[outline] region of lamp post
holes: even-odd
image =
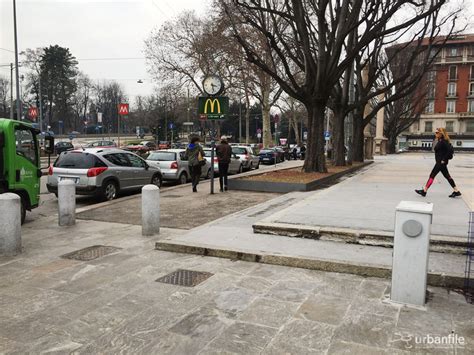
[[[16,88],[17,104],[16,102],[17,110],[17,119],[20,120],[21,110],[20,96],[19,77],[18,53],[17,29],[16,18],[16,0],[13,0],[13,5],[14,27],[14,39],[15,51],[16,81]]]

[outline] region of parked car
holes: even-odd
[[[279,163],[283,161],[281,155],[276,148],[263,148],[259,153],[259,158],[261,163],[266,164],[274,164]]]
[[[184,157],[185,149],[169,149],[167,150],[162,150],[152,151],[147,158],[147,163],[152,166],[158,167],[161,169],[164,181],[176,181],[181,184],[185,184],[192,177],[189,170],[188,161]],[[210,170],[211,166],[209,162],[206,163],[201,170],[201,177],[210,177]]]
[[[55,145],[55,153],[58,155],[65,151],[74,150],[74,147],[72,143],[67,141],[63,141],[61,142],[57,142]]]
[[[254,150],[249,146],[232,146],[232,153],[233,153],[239,157],[242,163],[244,171],[245,170],[250,170],[254,168],[257,169],[259,168],[260,161],[259,157],[255,154]]]
[[[107,148],[112,148],[117,147],[117,145],[114,141],[104,140],[100,140],[102,141],[97,141],[89,143],[87,146],[87,148],[94,148],[98,147]]]
[[[143,156],[147,154],[151,149],[146,145],[141,142],[137,144],[132,142],[123,147],[122,149],[135,153],[141,156]]]
[[[148,184],[154,184],[160,187],[163,179],[161,171],[158,167],[151,166],[143,159],[137,155],[120,149],[110,148],[91,148],[82,150],[67,151],[60,155],[55,162],[49,169],[47,183],[47,190],[57,195],[58,189],[58,182],[65,180],[71,180],[75,182],[76,186],[76,194],[81,195],[94,195],[106,200],[112,200],[122,191],[138,189]]]
[[[228,173],[231,174],[238,174],[242,172],[243,170],[243,164],[239,156],[238,156],[234,154],[231,157],[231,161],[229,165],[229,168]],[[206,160],[210,165],[211,161],[211,157],[212,149],[210,148],[204,148],[205,158]],[[218,166],[218,162],[215,151],[214,153],[214,174],[218,175],[219,171]]]
[[[169,141],[160,141],[158,145],[158,149],[162,150],[163,149],[170,149],[171,147],[171,145]]]

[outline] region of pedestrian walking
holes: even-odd
[[[297,160],[297,147],[296,144],[293,148],[292,153],[294,161],[295,160]]]
[[[461,195],[461,193],[456,186],[455,182],[450,175],[447,168],[448,162],[453,156],[453,148],[450,142],[450,139],[445,129],[446,128],[437,128],[435,134],[437,142],[434,149],[435,155],[435,159],[436,163],[430,174],[429,178],[426,184],[423,189],[415,190],[415,192],[422,196],[426,196],[427,191],[432,184],[437,174],[438,174],[440,171],[447,180],[453,189],[453,191],[448,197],[454,198]]]
[[[304,144],[303,144],[300,149],[301,159],[301,160],[305,160],[305,156],[306,148]]]
[[[216,148],[216,153],[218,161],[219,177],[220,188],[220,192],[227,191],[228,182],[228,172],[229,166],[231,159],[232,153],[232,149],[228,143],[226,137],[222,135],[220,144]]]
[[[200,139],[196,136],[191,139],[191,142],[186,149],[185,153],[185,157],[188,161],[189,170],[191,175],[193,192],[197,192],[197,186],[199,182],[201,175],[201,171],[202,167],[206,162],[204,156],[204,151],[199,143]]]

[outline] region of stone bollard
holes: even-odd
[[[433,204],[421,202],[401,201],[396,208],[393,255],[392,278],[390,299],[394,302],[418,306],[424,306],[426,295],[430,234],[432,220]]]
[[[59,226],[70,226],[75,225],[75,210],[76,206],[75,189],[75,183],[71,180],[63,180],[58,183],[58,198],[59,220]]]
[[[0,255],[5,256],[13,256],[21,253],[21,199],[17,194],[11,193],[0,194]]]
[[[142,236],[152,236],[159,233],[160,227],[160,192],[159,188],[155,185],[149,185],[143,186],[142,191]]]

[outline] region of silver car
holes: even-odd
[[[58,189],[58,182],[65,180],[71,180],[75,182],[76,186],[76,194],[81,195],[95,195],[106,200],[112,200],[122,191],[138,189],[148,184],[153,184],[161,187],[163,177],[160,169],[149,165],[140,157],[130,152],[115,148],[89,148],[91,149],[78,150],[63,152],[49,169],[47,181],[47,190],[57,195]]]
[[[250,170],[254,168],[259,170],[260,161],[259,156],[255,154],[254,150],[249,146],[232,146],[232,153],[237,155],[238,156],[239,156],[245,170]]]
[[[238,174],[242,172],[243,170],[243,164],[239,157],[237,156],[238,155],[232,154],[228,172],[230,174]],[[211,159],[211,148],[204,148],[205,158],[209,163],[210,165]],[[214,154],[214,170],[215,174],[218,174],[219,170],[218,169],[218,162],[215,151]]]
[[[176,181],[180,184],[185,184],[191,177],[188,162],[184,157],[185,149],[169,149],[163,150],[152,151],[147,158],[147,163],[151,166],[159,167],[161,169],[164,181]],[[208,178],[210,175],[210,169],[211,167],[210,162],[206,162],[206,165],[202,166],[201,173],[201,177]]]

